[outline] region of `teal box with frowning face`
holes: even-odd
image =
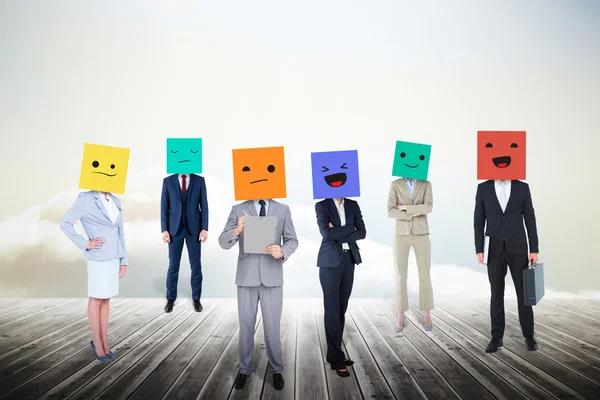
[[[202,138],[167,138],[166,142],[167,172],[169,174],[189,174],[193,173],[200,174],[202,173]]]
[[[398,141],[396,143],[392,176],[399,177],[422,180],[427,180],[431,150],[431,145],[408,142]]]

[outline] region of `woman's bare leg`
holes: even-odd
[[[109,314],[109,307],[110,299],[103,299],[100,308],[100,332],[103,349],[104,353],[108,354],[110,350],[109,348],[107,335]]]
[[[96,353],[101,357],[105,356],[102,343],[102,338],[100,324],[100,308],[103,301],[104,300],[91,297],[90,296],[88,304],[88,319],[90,327],[92,331],[93,337],[93,342],[96,347]]]

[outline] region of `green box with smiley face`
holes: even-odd
[[[202,173],[202,138],[167,138],[166,143],[166,148],[167,174],[189,174],[193,173],[200,174]]]
[[[432,145],[400,141],[397,141],[396,143],[392,175],[396,177],[400,177],[423,180],[427,180],[430,160],[431,146]]]

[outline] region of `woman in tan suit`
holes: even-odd
[[[406,325],[404,313],[409,309],[407,290],[407,281],[408,261],[411,245],[414,250],[417,263],[419,279],[419,292],[420,308],[425,314],[424,326],[425,330],[432,330],[432,324],[430,312],[434,307],[433,293],[430,274],[431,262],[431,248],[427,215],[431,213],[433,200],[431,183],[426,180],[420,180],[401,178],[392,182],[388,199],[388,217],[396,219],[396,233],[394,241],[394,251],[396,274],[396,305],[398,316],[396,332],[401,332]]]

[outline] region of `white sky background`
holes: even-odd
[[[481,271],[473,254],[472,214],[476,184],[476,131],[488,129],[524,130],[528,132],[528,178],[537,214],[541,253],[549,287],[562,291],[600,290],[598,254],[592,250],[599,238],[595,159],[599,147],[600,75],[600,5],[593,1],[418,2],[396,1],[367,2],[303,1],[158,2],[34,2],[5,1],[0,4],[0,140],[3,195],[0,200],[0,269],[4,269],[11,292],[29,293],[30,289],[77,282],[83,288],[82,275],[69,270],[84,262],[60,266],[60,258],[76,254],[53,221],[27,217],[27,210],[38,205],[53,212],[57,220],[75,199],[83,142],[92,142],[132,148],[126,196],[158,190],[164,176],[165,137],[203,137],[211,214],[210,241],[203,253],[206,282],[214,276],[215,289],[233,290],[233,255],[217,248],[216,240],[233,200],[231,148],[285,145],[289,199],[295,213],[307,215],[299,254],[286,271],[286,287],[290,294],[319,288],[315,261],[318,236],[311,197],[310,151],[359,149],[362,196],[360,200],[370,239],[363,246],[364,270],[384,285],[392,275],[392,222],[385,214],[395,140],[425,142],[433,145],[429,177],[434,189],[434,210],[431,216],[433,260],[436,265],[462,266],[439,279],[449,292],[462,290],[474,271]],[[126,224],[132,260],[148,263],[148,290],[162,294],[167,249],[160,244],[158,199],[148,194],[140,222]],[[373,285],[357,286],[355,292],[368,295],[381,292]],[[311,275],[294,273],[296,263],[310,263]],[[34,247],[26,247],[42,239],[58,246]],[[72,272],[64,277],[49,273],[62,268]],[[60,193],[68,193],[55,205],[49,200]],[[486,292],[488,278],[475,277]],[[44,286],[39,277],[52,281]]]

